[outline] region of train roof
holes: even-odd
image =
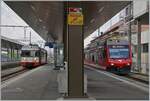
[[[41,48],[39,46],[35,45],[24,45],[21,50],[39,50]]]
[[[122,40],[118,39],[112,40],[114,39],[110,39],[106,41],[107,43],[107,45],[128,45],[129,43],[129,41],[127,40]]]
[[[40,50],[48,52],[46,51],[48,50],[46,50],[43,48],[42,48],[37,45],[24,45],[21,50]]]
[[[4,40],[17,44],[22,45],[22,46],[25,45],[25,44],[21,42],[14,39],[8,38],[4,36],[1,35],[1,39]]]

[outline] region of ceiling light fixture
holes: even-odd
[[[42,19],[39,18],[39,22],[42,22]]]
[[[93,23],[95,21],[94,17],[90,22],[91,23]]]
[[[98,13],[101,13],[104,9],[104,7],[101,7],[98,11]]]
[[[36,11],[34,10],[36,10],[34,6],[32,4],[31,6],[32,10]]]

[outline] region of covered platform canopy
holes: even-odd
[[[68,2],[62,1],[15,1],[5,1],[19,16],[24,19],[24,21],[28,23],[30,27],[31,27],[42,37],[47,41],[54,41],[62,42],[63,37],[64,19],[64,11],[66,7],[65,4],[69,3]],[[114,0],[116,1],[109,1],[105,0],[107,1],[80,1],[81,4],[83,9],[84,19],[84,38],[85,38],[93,32],[99,27],[105,23],[112,17],[131,2],[130,0],[122,1]],[[75,2],[78,3],[80,2]]]
[[[84,81],[84,64],[83,59],[84,61],[83,55],[84,57],[83,48],[83,39],[94,32],[95,30],[105,23],[111,18],[115,15],[121,10],[129,4],[132,2],[130,1],[109,1],[105,0],[107,1],[15,1],[17,2],[11,1],[5,1],[16,13],[28,23],[30,27],[31,27],[42,37],[47,41],[50,42],[64,43],[64,61],[67,61],[68,73],[68,96],[66,97],[74,98],[74,97],[78,98],[85,97],[84,89],[85,85],[83,81]],[[67,14],[68,8],[73,8],[71,7],[78,8],[82,8],[82,12],[84,17],[84,22],[83,26],[79,25],[80,26],[67,25]]]
[[[7,48],[12,47],[17,49],[21,49],[22,46],[26,44],[20,42],[13,39],[10,39],[6,37],[2,36],[1,37],[1,47],[3,48]]]

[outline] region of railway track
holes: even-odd
[[[1,76],[1,81],[2,83],[10,79],[20,75],[30,70],[28,69],[24,69],[26,68],[19,70],[5,75]]]
[[[148,85],[149,83],[149,81],[145,81],[145,80],[133,77],[131,75],[127,75],[124,77],[128,77],[127,78],[135,80],[143,83]]]

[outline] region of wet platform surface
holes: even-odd
[[[1,96],[2,100],[55,100],[63,97],[62,96],[58,91],[57,73],[58,75],[59,71],[57,70],[53,70],[54,66],[52,65],[47,64],[31,70],[23,74],[22,74],[17,77],[13,78],[7,82],[2,84],[1,89]],[[126,83],[114,78],[107,75],[103,71],[99,72],[88,67],[89,68],[85,68],[85,74],[87,75],[88,81],[87,89],[89,97],[91,97],[100,100],[148,100],[149,95],[148,92],[139,88],[134,86],[135,85],[130,85],[127,83]]]
[[[60,95],[58,92],[57,81],[57,71],[53,70],[53,66],[47,65],[45,65],[31,70],[26,73],[23,74],[16,78],[9,81],[5,84],[2,85],[2,90],[1,96],[2,100],[47,100],[51,99],[54,100],[61,96]]]
[[[131,77],[142,81],[149,82],[149,75],[145,75],[140,73],[134,72],[136,71],[131,71],[131,73],[129,73],[130,78]],[[89,66],[94,68],[101,69],[102,67],[96,64],[92,64],[92,63],[85,62],[85,65]],[[103,66],[103,68],[104,68],[104,67]]]
[[[149,95],[147,91],[142,90],[134,86],[130,85],[126,83],[116,79],[108,76],[103,74],[108,72],[101,73],[89,68],[86,68],[85,71],[86,75],[87,73],[88,83],[88,92],[89,96],[91,96],[98,100],[148,100]]]

